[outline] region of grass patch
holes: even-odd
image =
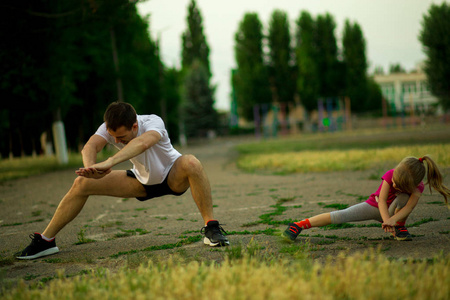
[[[205,299],[213,296],[218,299],[296,299],[300,296],[307,299],[397,299],[428,299],[432,290],[433,299],[447,299],[450,292],[449,278],[445,275],[450,267],[450,255],[441,254],[431,259],[418,260],[408,259],[390,259],[382,253],[389,253],[389,247],[376,251],[372,249],[368,251],[351,255],[340,253],[324,262],[315,261],[310,253],[322,249],[307,242],[299,244],[290,244],[281,248],[281,254],[271,254],[268,249],[252,241],[247,245],[240,244],[224,249],[225,259],[222,263],[199,262],[195,260],[187,261],[176,254],[165,261],[155,261],[151,259],[125,266],[116,272],[100,268],[70,278],[61,273],[57,276],[42,278],[39,285],[28,285],[21,283],[2,291],[2,298],[7,299],[181,299]],[[34,279],[32,275],[26,277],[27,281]],[[285,254],[289,256],[289,260],[284,259]]]
[[[324,204],[320,202],[321,203],[317,203],[321,206],[323,206],[323,208],[333,208],[338,210],[342,210],[348,208],[349,205],[347,204],[338,204],[340,203],[325,205]]]
[[[82,166],[83,166],[81,154],[77,153],[70,153],[68,156],[68,163],[64,165],[60,165],[57,160],[56,156],[48,157],[43,156],[6,159],[0,160],[0,183],[10,180],[32,176],[60,170],[73,169],[77,169]],[[97,160],[101,161],[112,155],[112,151],[106,149],[100,153]]]
[[[25,224],[29,224],[33,223],[42,222],[45,220],[43,219],[36,219],[38,220],[34,220],[25,222],[9,223],[0,225],[0,227],[6,227],[15,226],[19,226]]]
[[[75,243],[75,245],[79,245],[83,244],[96,242],[95,240],[91,239],[89,239],[85,236],[86,228],[81,228],[79,232],[77,234],[78,242]]]
[[[139,228],[136,229],[126,230],[119,228],[118,229],[122,232],[115,234],[116,239],[117,238],[119,238],[133,236],[139,234],[139,235],[143,235],[149,233],[149,231]]]
[[[395,165],[406,156],[421,156],[425,153],[430,154],[440,167],[450,166],[450,158],[447,154],[450,150],[450,132],[446,126],[426,132],[414,130],[390,130],[388,135],[386,131],[378,131],[366,132],[362,131],[307,135],[303,135],[300,139],[296,136],[288,138],[243,144],[236,147],[240,154],[237,163],[238,167],[248,172],[263,171],[278,174],[358,170],[374,169],[369,179],[379,179],[386,169]]]
[[[197,236],[192,236],[185,238],[180,241],[176,243],[165,244],[161,245],[156,245],[148,247],[143,249],[137,250],[137,249],[129,251],[124,252],[120,252],[116,254],[109,256],[112,258],[117,258],[124,255],[135,254],[135,253],[153,251],[168,249],[172,249],[197,242],[201,240],[202,240],[202,235],[195,235]]]

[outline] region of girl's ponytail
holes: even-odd
[[[430,190],[430,194],[431,192],[431,186],[443,196],[448,207],[449,207],[448,201],[448,197],[450,197],[450,191],[442,182],[442,176],[436,164],[430,157],[425,155],[421,158],[419,158],[420,163],[426,162],[427,164],[427,184],[429,184]]]

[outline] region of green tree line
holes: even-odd
[[[317,109],[318,98],[334,98],[348,96],[351,100],[352,110],[356,112],[376,111],[381,109],[381,92],[377,84],[367,75],[366,44],[361,27],[355,22],[346,21],[343,33],[342,44],[342,49],[338,48],[335,34],[336,24],[331,14],[319,15],[314,19],[307,11],[302,11],[295,23],[295,33],[291,32],[287,13],[276,9],[270,17],[266,36],[264,32],[264,27],[256,13],[249,13],[245,14],[235,35],[235,57],[237,64],[237,69],[233,76],[232,80],[240,113],[249,120],[253,120],[253,109],[255,104],[272,103],[277,102],[294,103],[296,93],[307,112]]]
[[[137,12],[135,3],[124,0],[94,1],[54,1],[34,0],[2,3],[2,20],[6,27],[2,28],[0,39],[1,44],[0,63],[2,69],[0,90],[2,99],[0,141],[2,157],[11,153],[15,155],[28,154],[33,150],[39,152],[39,140],[41,133],[49,130],[53,121],[64,120],[68,145],[72,150],[77,150],[100,125],[105,107],[112,101],[126,101],[132,103],[138,111],[160,113],[160,99],[164,89],[159,83],[161,63],[155,42],[150,39],[148,32],[148,20],[141,18]]]
[[[60,120],[64,121],[69,149],[77,151],[100,124],[105,107],[112,101],[126,101],[132,103],[139,113],[154,113],[163,117],[172,139],[177,142],[179,136],[205,136],[209,131],[218,129],[218,116],[214,108],[215,87],[211,83],[210,49],[204,32],[201,12],[195,0],[191,0],[187,8],[186,30],[182,35],[181,69],[167,68],[160,59],[158,41],[150,38],[149,17],[141,17],[135,8],[138,1],[118,0],[57,1],[53,0],[22,0],[0,3],[2,28],[0,32],[0,95],[1,99],[0,122],[0,150],[2,157],[24,155],[40,151],[40,137],[43,132],[50,133],[52,122]],[[367,74],[366,44],[361,26],[346,20],[340,44],[336,38],[334,18],[329,14],[314,16],[303,10],[291,28],[287,13],[275,9],[266,29],[255,12],[245,14],[235,34],[235,56],[237,67],[231,79],[241,116],[252,120],[254,104],[279,102],[288,103],[298,98],[308,111],[315,109],[319,98],[349,96],[354,112],[379,111],[381,103],[380,89]],[[449,5],[432,5],[423,20],[419,38],[427,55],[426,70],[432,91],[439,96],[443,104],[449,104],[448,66],[449,48],[447,34],[449,27]]]

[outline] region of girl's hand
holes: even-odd
[[[388,225],[384,223],[382,225],[382,229],[387,233],[394,233],[395,235],[395,226]]]

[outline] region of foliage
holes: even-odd
[[[263,27],[256,13],[246,13],[242,21],[240,22],[238,30],[235,35],[235,57],[237,64],[237,69],[233,79],[239,112],[242,116],[248,120],[253,120],[253,108],[255,104],[271,103],[271,96],[269,84],[269,80],[267,68],[264,63],[263,40]]]
[[[207,136],[208,130],[217,130],[218,116],[213,106],[214,102],[213,97],[213,91],[208,84],[208,76],[207,71],[199,61],[194,61],[189,70],[189,72],[186,76],[184,85],[185,87],[185,93],[184,98],[186,99],[185,106],[185,115],[184,117],[186,129],[186,136],[191,137],[199,136],[203,137]]]
[[[148,20],[142,18],[138,15],[135,2],[124,0],[79,2],[74,0],[62,1],[32,1],[26,0],[4,6],[2,10],[2,19],[10,28],[1,32],[0,66],[2,66],[0,91],[6,104],[2,109],[0,148],[2,156],[31,154],[32,150],[40,153],[39,140],[42,132],[50,132],[52,122],[60,117],[64,121],[69,148],[78,150],[80,144],[84,143],[100,124],[104,110],[110,102],[121,99],[117,92],[119,83],[123,86],[124,100],[133,104],[140,113],[159,113],[159,59],[156,54],[155,44],[150,40],[148,33]],[[117,65],[113,61],[114,53],[117,58]]]
[[[189,137],[204,137],[208,131],[217,129],[217,113],[214,108],[214,94],[215,88],[210,85],[211,72],[209,64],[209,48],[203,31],[202,18],[199,10],[197,7],[195,0],[192,0],[188,8],[188,13],[187,22],[188,28],[182,36],[183,45],[182,52],[182,63],[184,80],[183,81],[183,98],[184,104],[183,119],[185,123],[185,134]]]
[[[293,52],[291,45],[291,41],[289,23],[286,13],[278,10],[275,10],[272,15],[269,25],[268,43],[270,51],[269,56],[269,70],[273,99],[278,102],[294,102],[295,80],[295,76],[293,67],[295,62]]]
[[[450,4],[445,2],[440,5],[433,4],[429,9],[428,14],[423,16],[422,25],[422,29],[419,36],[419,39],[423,45],[423,49],[427,57],[424,70],[427,76],[431,92],[439,98],[441,104],[446,108],[450,108],[450,58],[450,40],[448,34],[450,30]]]
[[[316,58],[316,64],[319,77],[319,93],[320,97],[335,97],[341,95],[341,88],[343,85],[342,77],[343,69],[343,65],[338,60],[338,54],[337,41],[335,36],[335,32],[336,25],[333,17],[328,12],[324,15],[319,15],[316,20],[316,30],[314,38],[315,44],[319,55]]]
[[[396,64],[391,64],[389,67],[389,74],[401,73],[405,73],[407,71],[398,63],[394,63]]]
[[[366,48],[365,45],[365,41],[360,26],[356,23],[352,24],[346,19],[343,36],[343,54],[346,72],[345,73],[346,88],[345,95],[351,99],[351,104],[352,110],[361,112],[366,110],[366,99],[368,92],[368,85],[366,76],[367,64],[365,53]]]
[[[306,110],[311,111],[317,108],[317,100],[319,96],[319,89],[320,85],[319,76],[319,72],[316,63],[316,59],[318,55],[314,42],[316,24],[309,12],[303,11],[300,16],[297,22],[297,39],[296,54],[298,70],[297,85],[297,89],[302,103]]]
[[[211,73],[209,61],[209,54],[210,50],[203,31],[202,17],[195,0],[191,0],[188,9],[187,23],[188,27],[182,35],[182,65],[183,69],[188,69],[197,59],[206,68],[209,79],[211,77]]]
[[[174,68],[169,68],[164,71],[163,94],[164,96],[166,116],[165,124],[172,142],[177,142],[180,133],[179,126],[179,118],[181,107],[181,98],[179,88],[177,88],[181,86],[181,72]]]

